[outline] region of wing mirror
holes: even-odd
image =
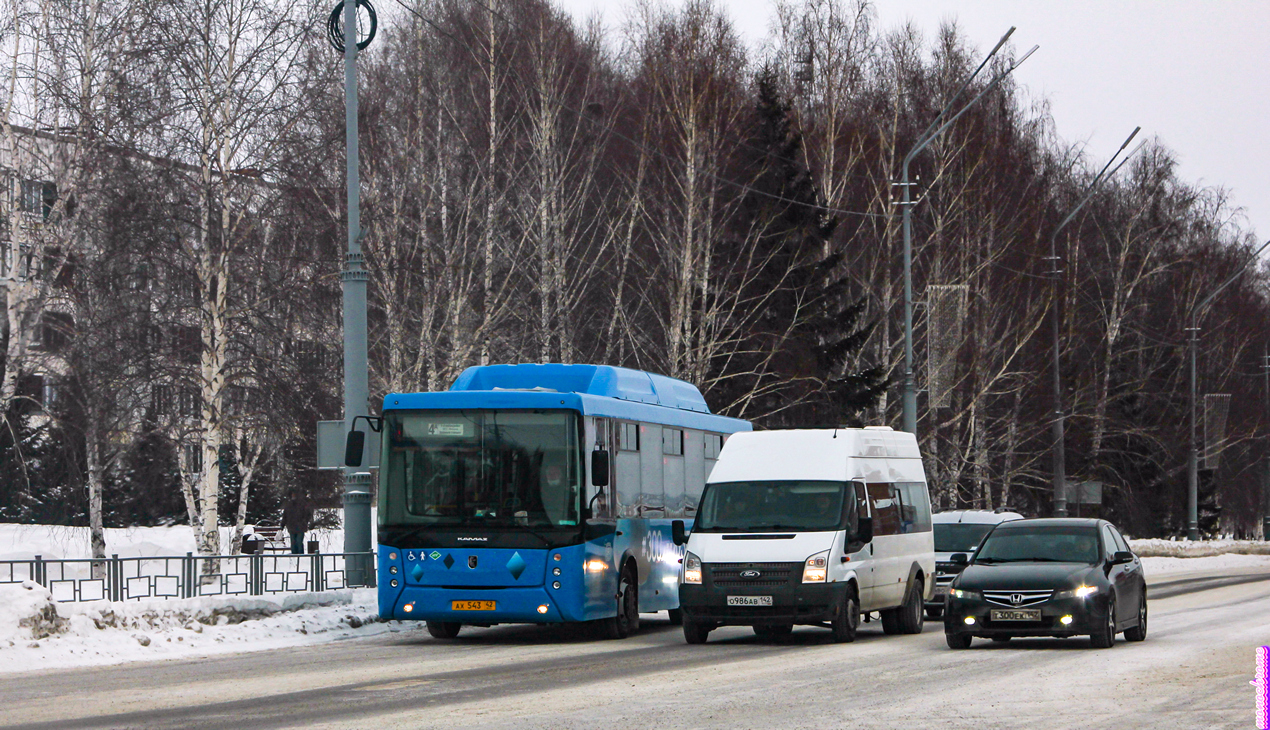
[[[848,533],[845,538],[844,547],[844,553],[853,553],[858,551],[872,541],[873,533],[872,518],[864,517],[858,519],[858,525],[854,534]]]
[[[362,461],[365,444],[365,432],[353,430],[347,434],[345,454],[345,465],[351,467],[361,467]]]
[[[1133,562],[1134,556],[1132,552],[1128,551],[1116,551],[1113,556],[1109,564],[1114,565],[1125,564]]]
[[[609,485],[609,454],[608,450],[598,449],[591,452],[591,462],[592,486],[601,487]]]
[[[969,556],[965,553],[955,553],[950,556],[950,562],[959,565],[967,565],[969,562]]]
[[[672,535],[672,539],[675,545],[680,546],[684,545],[689,541],[686,532],[684,520],[673,520],[671,524]]]

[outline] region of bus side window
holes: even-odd
[[[705,450],[703,440],[710,435],[694,430],[684,430],[684,490],[682,511],[679,516],[690,518],[694,517],[707,474],[704,454]]]
[[[615,491],[611,492],[616,498],[613,516],[619,518],[634,517],[641,483],[640,445],[638,424],[630,422],[618,421],[615,427],[617,438],[617,448],[612,457],[612,470],[614,478]]]

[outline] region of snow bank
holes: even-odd
[[[203,598],[124,602],[52,603],[49,592],[36,584],[0,586],[0,674],[46,668],[112,664],[135,661],[254,651],[325,642],[357,636],[416,630],[423,624],[377,621],[376,589],[300,594],[270,598]]]
[[[20,584],[0,585],[0,648],[35,639],[40,639],[63,630],[66,622],[58,613],[50,591],[36,583],[26,581]]]
[[[1256,555],[1270,555],[1270,542],[1262,541],[1242,540],[1177,541],[1161,539],[1128,540],[1135,553],[1142,557],[1194,558],[1231,554]]]
[[[1142,560],[1148,580],[1154,577],[1167,574],[1201,572],[1212,573],[1223,571],[1240,570],[1270,572],[1270,555],[1254,555],[1231,553],[1201,557],[1144,557]]]

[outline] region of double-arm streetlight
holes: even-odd
[[[955,115],[945,122],[941,122],[971,83],[1007,41],[1016,28],[1011,27],[977,68],[966,80],[931,124],[919,136],[917,142],[903,160],[901,181],[899,185],[902,189],[902,213],[904,244],[903,250],[904,274],[905,338],[904,381],[902,398],[903,420],[903,430],[915,434],[917,429],[916,390],[913,367],[913,345],[912,326],[913,304],[912,274],[911,209],[915,203],[910,196],[909,166],[913,159],[933,141],[1026,60],[1040,46],[1035,46],[1007,69],[999,74]]]
[[[1097,191],[1102,182],[1116,174],[1142,146],[1136,148],[1108,173],[1110,167],[1140,131],[1140,126],[1135,128],[1090,184],[1080,201],[1052,232],[1050,244],[1050,261],[1054,268],[1051,275],[1052,365],[1052,382],[1054,409],[1052,425],[1053,439],[1052,453],[1053,463],[1053,501],[1054,515],[1058,517],[1066,516],[1065,430],[1060,362],[1060,334],[1061,326],[1058,284],[1060,274],[1056,243],[1059,233],[1070,223]]]
[[[1268,240],[1230,277],[1197,305],[1191,312],[1188,343],[1189,353],[1189,448],[1187,469],[1188,483],[1188,497],[1187,538],[1193,541],[1199,539],[1197,507],[1198,467],[1197,408],[1197,389],[1196,358],[1199,318],[1215,297],[1242,275],[1249,266],[1258,260],[1259,255],[1270,245]]]

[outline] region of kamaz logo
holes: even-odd
[[[751,579],[755,579],[761,577],[761,572],[754,570],[744,570],[739,573],[741,578]]]
[[[484,542],[489,539],[486,537],[458,537],[457,540],[460,541],[469,541]]]

